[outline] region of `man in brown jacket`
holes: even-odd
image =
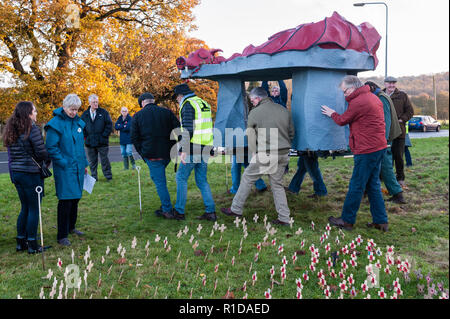
[[[245,202],[251,190],[252,185],[263,175],[268,175],[272,190],[276,209],[278,213],[278,218],[272,221],[272,224],[284,225],[288,225],[290,221],[290,211],[288,207],[285,191],[283,184],[283,177],[285,168],[289,161],[289,152],[295,132],[293,123],[290,111],[281,105],[274,103],[263,88],[257,87],[250,92],[250,101],[256,108],[250,112],[248,119],[247,131],[248,141],[250,154],[254,154],[251,158],[249,166],[244,171],[239,188],[233,200],[231,208],[222,208],[221,210],[225,215],[238,217],[242,216]]]
[[[404,160],[403,160],[405,145],[406,129],[405,124],[414,116],[414,111],[411,103],[406,93],[397,89],[396,86],[397,79],[391,76],[385,77],[385,87],[384,91],[389,95],[395,107],[400,126],[402,131],[401,135],[393,140],[391,149],[396,170],[396,177],[401,186],[403,187],[405,178],[404,171]]]

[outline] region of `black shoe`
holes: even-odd
[[[297,195],[299,194],[293,191],[288,187],[284,187],[286,193],[295,194],[293,195]]]
[[[317,194],[310,194],[312,195],[307,195],[307,198],[316,199],[316,200],[320,198],[319,197]]]
[[[71,234],[74,234],[78,236],[82,236],[86,235],[82,232],[76,229],[74,229],[68,232]]]
[[[391,201],[397,204],[407,204],[403,196],[403,192],[401,192],[396,194],[387,200],[387,201]]]
[[[63,246],[70,246],[71,244],[71,242],[67,239],[69,238],[63,238],[59,240],[58,239],[58,243]]]
[[[257,188],[257,192],[259,193],[263,193],[267,191],[268,189],[266,186],[265,188],[258,190]]]
[[[50,246],[45,246],[44,248],[37,243],[37,240],[28,240],[28,253],[30,254],[41,253],[46,250],[50,248],[52,247]]]
[[[216,216],[215,212],[211,213],[205,213],[202,215],[196,218],[196,219],[201,220],[215,221],[217,220],[217,216]]]
[[[285,226],[289,225],[289,223],[283,222],[278,219],[274,220],[272,220],[272,224],[276,225]]]
[[[172,213],[173,213],[175,219],[178,220],[185,220],[185,214],[181,214],[179,213],[174,209],[172,209]]]
[[[161,212],[161,216],[165,218],[166,219],[172,219],[181,220],[185,220],[185,214],[180,214],[174,209],[173,208],[171,212]]]
[[[226,215],[228,216],[235,217],[242,217],[242,215],[237,214],[232,211],[231,212],[231,208],[221,208],[221,212]]]
[[[23,251],[27,250],[28,248],[28,244],[26,239],[24,238],[16,238],[16,243],[17,241],[16,248],[16,252]]]
[[[162,217],[162,211],[163,213],[162,206],[160,206],[160,208],[154,211],[154,214],[158,217]]]

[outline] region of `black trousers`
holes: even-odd
[[[405,138],[397,138],[393,140],[391,148],[393,160],[393,162],[395,166],[396,174],[396,180],[401,181],[405,180],[404,169],[404,161],[403,157],[404,157],[405,142]]]
[[[59,200],[57,210],[57,221],[58,227],[57,240],[63,239],[68,237],[69,231],[75,229],[75,225],[77,220],[78,207],[79,199],[73,199],[69,200]]]
[[[103,146],[101,147],[86,147],[91,174],[91,176],[98,180],[97,170],[98,162],[98,158],[100,154],[100,159],[103,175],[108,179],[112,179],[111,165],[108,156],[109,146]]]

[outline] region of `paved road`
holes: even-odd
[[[419,138],[442,137],[449,137],[449,130],[442,130],[439,132],[409,132],[411,139]],[[109,157],[111,162],[122,162],[122,157],[120,153],[120,146],[110,146]],[[8,162],[7,152],[0,152],[0,173],[7,173],[8,169],[7,160]],[[133,152],[135,159],[140,159],[140,156],[138,155],[133,146]]]
[[[439,132],[425,132],[409,131],[409,135],[411,139],[416,138],[421,138],[440,137],[449,137],[449,130],[442,130]]]
[[[120,150],[120,146],[110,146],[110,148],[108,156],[111,162],[121,162],[122,158]],[[8,159],[7,152],[0,152],[0,173],[7,173],[8,171]],[[141,159],[139,155],[138,155],[133,146],[133,154],[135,159]],[[100,167],[100,162],[99,165]]]

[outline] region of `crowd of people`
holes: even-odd
[[[3,138],[8,151],[10,177],[17,190],[22,207],[17,222],[17,241],[16,250],[37,253],[49,248],[40,246],[37,241],[37,225],[39,216],[37,186],[44,187],[44,178],[40,169],[53,163],[53,174],[58,201],[57,210],[57,242],[63,246],[70,246],[69,234],[84,236],[76,227],[79,200],[82,196],[84,179],[88,166],[92,176],[98,180],[97,168],[99,156],[104,177],[109,181],[113,178],[108,156],[109,136],[113,127],[108,111],[100,107],[98,96],[89,96],[89,108],[78,117],[82,102],[76,94],[68,94],[60,107],[53,111],[53,117],[44,127],[46,134],[45,143],[40,130],[35,124],[37,112],[32,102],[19,102],[7,123]],[[124,106],[114,126],[120,133],[120,146],[125,170],[136,167],[132,146],[148,166],[151,179],[155,185],[161,204],[155,215],[166,219],[185,220],[189,177],[194,170],[196,184],[202,195],[205,212],[196,219],[211,221],[217,220],[215,203],[207,177],[208,158],[214,156],[213,139],[213,120],[210,105],[192,91],[187,83],[174,87],[172,98],[179,104],[178,118],[170,109],[156,105],[152,93],[143,93],[138,99],[140,109],[132,118]],[[407,95],[396,88],[396,79],[390,76],[385,79],[386,88],[382,90],[373,82],[362,83],[358,77],[349,75],[342,80],[340,87],[349,106],[342,115],[325,105],[321,107],[322,114],[331,118],[330,125],[350,126],[349,146],[354,156],[354,167],[340,217],[328,217],[332,225],[348,230],[353,229],[362,198],[367,193],[373,221],[366,226],[388,231],[388,219],[382,194],[380,176],[394,203],[406,203],[403,193],[405,176],[403,164],[407,122],[413,115],[413,109]],[[238,217],[243,215],[245,203],[254,184],[260,193],[268,189],[261,176],[268,175],[278,216],[271,224],[287,226],[291,220],[286,193],[299,194],[306,172],[311,176],[314,192],[309,198],[325,197],[328,193],[319,167],[318,154],[313,152],[299,154],[297,170],[288,187],[283,186],[283,177],[288,168],[289,156],[295,132],[291,112],[286,108],[287,90],[283,81],[278,81],[278,85],[269,90],[267,82],[249,91],[249,100],[253,107],[248,115],[247,128],[248,147],[233,151],[232,170],[232,187],[227,192],[234,195],[231,205],[220,209],[225,216]],[[167,187],[166,168],[173,158],[180,161],[176,174],[176,200],[174,206]],[[241,177],[241,167],[245,168]]]

